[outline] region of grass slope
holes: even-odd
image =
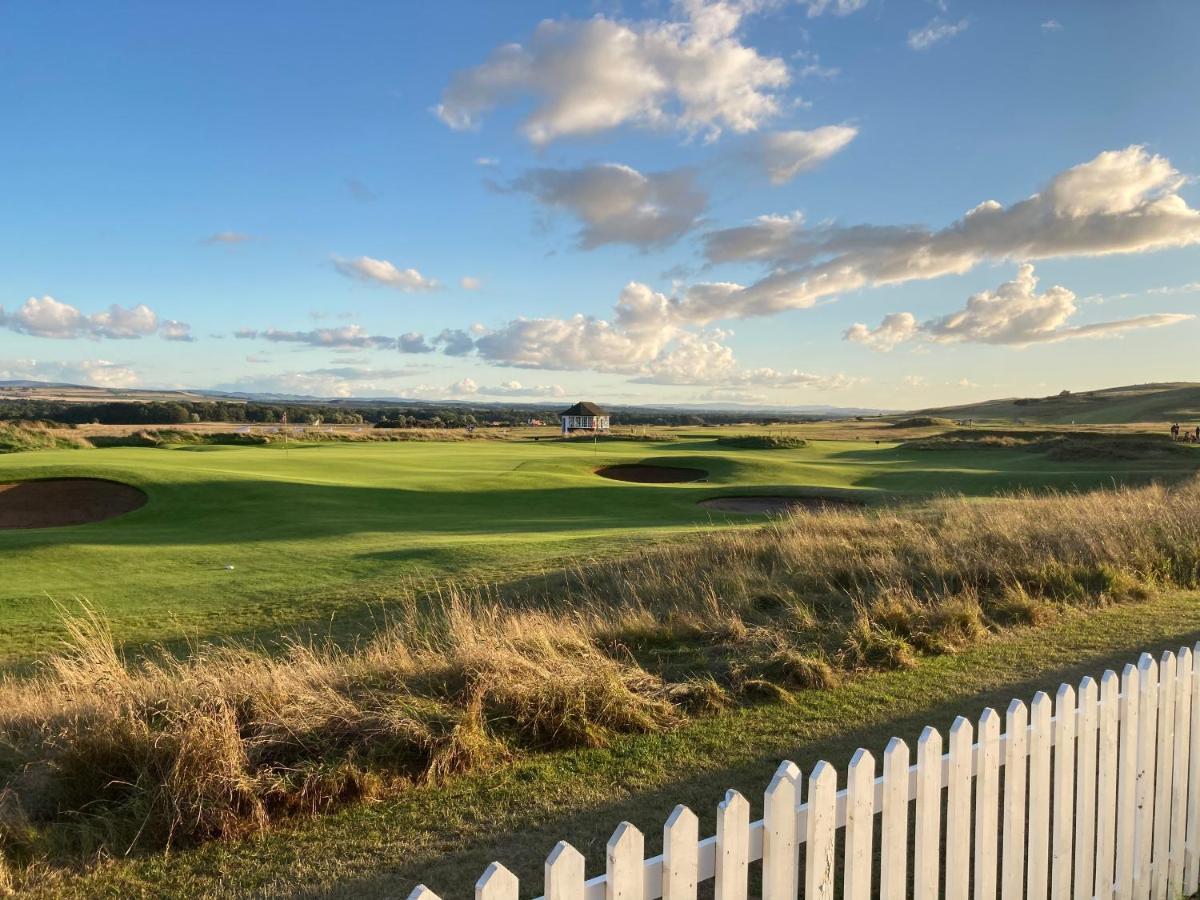
[[[62,636],[54,604],[85,595],[112,624],[119,639],[156,640],[179,636],[250,635],[338,616],[352,631],[365,601],[402,595],[412,579],[452,576],[511,577],[541,569],[566,556],[597,555],[688,535],[715,525],[746,526],[746,516],[725,518],[696,506],[698,500],[726,494],[853,491],[868,499],[955,492],[983,496],[1019,488],[1083,489],[1186,475],[1196,469],[1192,460],[1056,461],[1018,449],[972,449],[934,453],[863,441],[812,441],[804,448],[760,451],[725,447],[712,439],[691,437],[660,443],[503,442],[303,445],[256,447],[203,446],[34,451],[0,456],[0,481],[62,476],[92,476],[126,481],[147,491],[148,505],[117,520],[70,528],[0,532],[5,577],[0,587],[0,659],[40,653]],[[642,461],[703,468],[711,474],[708,482],[676,485],[629,485],[595,477],[595,467]]]
[[[1158,383],[1063,394],[1040,398],[1008,398],[967,405],[920,410],[915,415],[966,419],[1053,424],[1108,424],[1190,422],[1200,419],[1200,383]]]
[[[1136,660],[1139,651],[1161,652],[1200,639],[1200,595],[1175,594],[1142,604],[1066,614],[1049,626],[1020,630],[959,655],[926,659],[914,670],[873,673],[833,691],[805,691],[789,703],[770,703],[699,719],[672,733],[623,737],[607,747],[570,750],[527,759],[489,774],[416,789],[394,801],[354,807],[320,819],[275,829],[259,837],[114,862],[84,877],[50,876],[29,887],[29,897],[405,897],[417,882],[426,882],[443,897],[469,897],[474,881],[491,860],[501,860],[521,877],[523,896],[537,893],[544,858],[559,838],[570,841],[588,857],[588,876],[602,872],[605,842],[619,821],[630,820],[645,832],[648,854],[660,851],[661,826],[675,804],[686,803],[701,816],[701,834],[714,832],[713,810],[727,787],[737,787],[751,802],[754,816],[761,815],[761,795],[779,759],[792,758],[806,773],[822,758],[842,768],[859,745],[880,757],[888,739],[897,734],[914,746],[921,728],[929,723],[946,730],[956,715],[975,717],[987,704],[1002,712],[1011,697],[1032,698],[1032,694]]]

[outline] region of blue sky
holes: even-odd
[[[0,249],[0,376],[125,386],[179,386],[332,395],[534,399],[584,396],[607,402],[737,402],[902,407],[1192,377],[1200,338],[1200,123],[1194,94],[1200,83],[1200,7],[1193,3],[688,0],[674,3],[9,3],[0,8]]]

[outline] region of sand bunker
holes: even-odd
[[[642,464],[624,464],[604,467],[595,473],[606,478],[635,483],[658,484],[693,482],[708,478],[708,473],[702,469]]]
[[[749,514],[785,514],[803,509],[816,510],[862,506],[856,501],[840,498],[809,496],[743,496],[741,497],[720,497],[700,501],[699,505],[705,508],[725,512]]]
[[[81,478],[59,478],[0,484],[0,529],[30,529],[84,524],[101,521],[125,514],[144,505],[147,500],[145,493],[130,485],[101,479]]]

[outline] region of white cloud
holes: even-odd
[[[491,168],[499,165],[499,159],[492,157],[482,156],[476,158],[474,161],[477,166]]]
[[[474,291],[479,291],[482,287],[482,281],[480,278],[473,276],[462,276],[460,279],[460,287],[465,290]]]
[[[886,352],[892,350],[899,344],[910,340],[919,333],[920,327],[916,319],[910,312],[888,314],[877,328],[871,329],[863,323],[855,323],[844,334],[844,339],[866,345],[874,349]]]
[[[1042,30],[1050,32],[1054,31],[1058,31],[1063,28],[1062,24],[1056,19],[1049,19],[1042,22],[1041,26]]]
[[[404,292],[414,292],[434,290],[440,286],[436,279],[427,278],[414,268],[400,269],[389,261],[362,256],[354,259],[344,259],[335,257],[333,261],[335,268],[342,274],[360,281],[388,286]]]
[[[141,380],[137,372],[129,366],[101,359],[64,362],[18,359],[14,360],[0,360],[0,381],[24,380],[85,385],[112,388],[125,388],[137,386]]]
[[[236,245],[251,240],[251,236],[247,234],[239,232],[226,230],[214,233],[203,239],[202,243],[210,245]]]
[[[968,20],[964,19],[954,22],[943,21],[940,17],[936,17],[922,27],[910,31],[907,40],[908,46],[914,50],[925,50],[940,42],[952,38],[968,28],[969,24]]]
[[[598,15],[584,21],[565,19],[541,21],[526,44],[512,43],[498,47],[484,63],[455,75],[434,112],[456,130],[475,127],[484,113],[499,105],[532,98],[534,107],[520,127],[526,139],[540,146],[562,137],[592,134],[627,124],[674,129],[716,137],[725,128],[739,133],[754,130],[780,110],[779,92],[789,83],[788,68],[781,59],[762,56],[737,36],[743,17],[766,4],[760,0],[680,0],[675,6],[684,16],[674,21],[649,20],[629,22]],[[833,3],[810,0],[806,5],[811,16],[826,10],[849,12],[862,5],[849,0]]]
[[[864,8],[869,0],[801,0],[801,5],[805,7],[809,17],[816,17],[828,12],[836,16],[844,16]]]
[[[1179,285],[1168,286],[1164,286],[1148,289],[1145,293],[1155,295],[1169,295],[1185,293],[1196,293],[1200,292],[1200,280]]]
[[[768,133],[763,135],[755,141],[752,157],[766,172],[772,184],[780,185],[789,181],[801,172],[809,170],[835,155],[850,143],[858,133],[858,128],[847,125],[832,125],[806,131],[802,130]]]
[[[1015,278],[992,291],[984,291],[970,297],[962,310],[919,324],[910,313],[891,313],[876,330],[858,322],[844,333],[844,339],[861,343],[881,351],[889,351],[899,344],[918,337],[937,343],[978,343],[1022,347],[1040,343],[1055,343],[1070,339],[1107,337],[1138,329],[1160,327],[1188,320],[1195,316],[1176,314],[1152,314],[1111,321],[1073,326],[1067,324],[1078,310],[1075,294],[1063,286],[1053,286],[1038,295],[1037,281],[1032,264],[1022,264]]]
[[[808,308],[825,298],[867,287],[917,281],[966,272],[985,261],[1024,261],[1056,257],[1140,253],[1200,243],[1200,212],[1190,207],[1177,192],[1184,180],[1165,158],[1151,155],[1138,145],[1117,151],[1107,151],[1054,177],[1042,191],[1007,207],[993,200],[985,201],[945,228],[935,231],[920,226],[830,225],[807,227],[801,214],[762,217],[750,225],[711,232],[705,236],[705,253],[710,263],[759,262],[770,268],[769,274],[747,288],[723,286],[717,297],[705,293],[705,285],[694,285],[675,307],[679,319],[700,323],[723,319],[768,315],[787,309]]]
[[[582,225],[578,237],[581,249],[591,249],[605,244],[622,243],[634,245],[644,250],[669,245],[697,226],[707,205],[707,195],[694,184],[694,172],[687,169],[645,174],[625,165],[606,163],[571,169],[537,169],[527,172],[512,185],[514,189],[532,194],[544,207],[567,211]]]
[[[156,313],[143,303],[126,308],[115,304],[100,312],[85,314],[75,307],[48,295],[40,298],[32,297],[10,314],[0,307],[0,326],[15,332],[39,337],[57,339],[136,339],[157,334],[169,341],[192,341],[189,324],[173,320],[160,321]]]
[[[840,69],[835,67],[828,67],[821,64],[819,55],[815,52],[807,50],[800,50],[793,54],[793,58],[803,63],[796,72],[796,76],[801,79],[814,78],[824,80],[831,80],[840,74]]]
[[[259,339],[277,343],[295,343],[324,348],[390,349],[396,347],[396,339],[385,336],[371,335],[359,325],[349,325],[333,328],[323,328],[306,331],[295,331],[270,328],[262,330],[242,329],[235,332],[234,336],[239,339]]]

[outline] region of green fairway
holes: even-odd
[[[705,434],[683,434],[679,440],[663,442],[470,441],[453,443],[323,444],[257,447],[206,446],[37,451],[0,456],[0,482],[60,476],[99,476],[138,485],[150,498],[144,507],[116,520],[66,528],[0,532],[4,577],[0,585],[0,657],[11,659],[41,653],[59,635],[55,605],[86,597],[112,622],[120,638],[135,640],[266,634],[291,625],[361,617],[365,601],[399,595],[414,580],[449,576],[510,577],[552,565],[561,558],[606,554],[707,528],[754,524],[762,519],[714,514],[696,502],[714,496],[761,493],[850,492],[868,501],[949,492],[984,495],[1020,488],[1085,489],[1194,472],[1191,460],[1052,462],[1037,454],[1005,448],[926,452],[870,441],[815,441],[794,450],[749,450],[726,447]],[[646,461],[706,469],[708,481],[665,485],[626,484],[595,476],[600,465]]]

